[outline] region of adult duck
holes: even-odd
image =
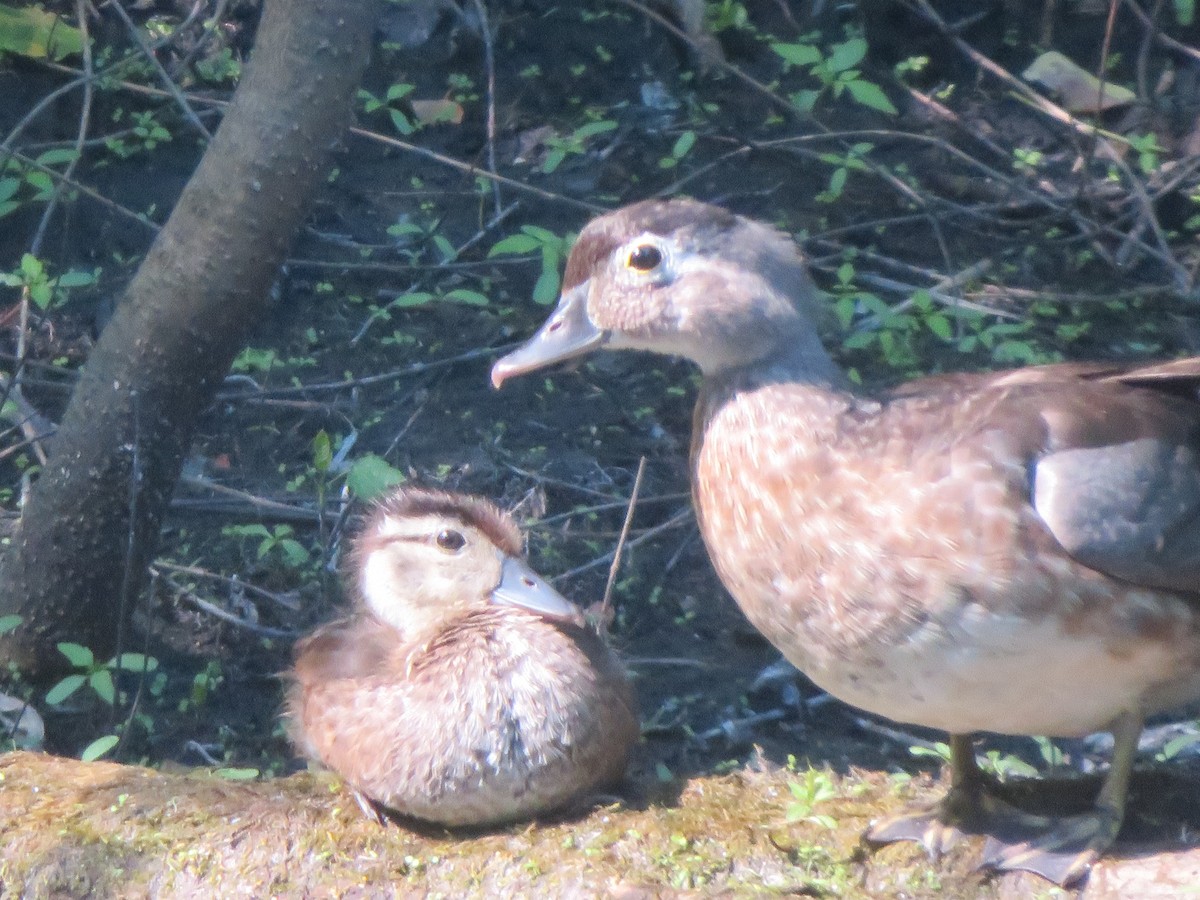
[[[1200,699],[1200,358],[1145,365],[1066,364],[921,379],[874,397],[856,392],[822,346],[814,327],[821,299],[793,242],[771,228],[697,201],[645,201],[602,216],[587,225],[569,256],[559,306],[533,338],[494,365],[493,383],[604,347],[678,355],[695,361],[703,375],[692,440],[693,499],[707,550],[723,583],[752,623],[817,685],[850,704],[896,720],[946,730],[951,736],[952,790],[937,808],[876,825],[867,837],[879,841],[916,839],[936,855],[962,830],[986,833],[985,863],[997,869],[1028,869],[1062,884],[1078,880],[1118,833],[1139,734],[1147,715]],[[971,732],[1073,736],[1102,730],[1115,736],[1111,767],[1092,810],[1048,820],[1024,814],[988,793],[973,753]]]
[[[287,698],[290,734],[301,752],[338,773],[352,789],[364,811],[381,819],[388,811],[448,826],[488,825],[528,818],[563,806],[621,778],[639,729],[630,687],[619,662],[574,606],[531,570],[521,557],[522,538],[511,518],[483,499],[405,486],[377,505],[348,551],[353,608],[345,618],[322,627],[298,643]]]

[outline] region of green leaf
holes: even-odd
[[[45,271],[44,264],[35,256],[26,252],[22,257],[20,265],[21,272],[31,281],[37,280],[45,277]]]
[[[939,314],[933,314],[926,319],[926,323],[930,331],[940,338],[947,341],[951,340],[953,336],[951,326],[949,320],[946,316]]]
[[[478,292],[462,288],[449,291],[443,295],[443,299],[468,305],[475,306],[488,306],[490,301],[488,297]]]
[[[1183,26],[1190,26],[1193,22],[1195,18],[1195,4],[1194,0],[1174,0],[1174,6],[1175,16],[1178,23]]]
[[[880,87],[873,83],[860,79],[848,83],[847,88],[854,100],[863,105],[889,115],[897,115],[898,111]]]
[[[259,777],[261,772],[256,768],[223,767],[213,771],[215,776],[229,780],[240,781],[246,781],[253,780]]]
[[[842,72],[855,66],[865,58],[867,50],[867,42],[861,38],[854,38],[843,43],[832,45],[830,53],[826,60],[826,65],[829,71],[836,73]]]
[[[95,276],[91,273],[74,270],[70,270],[57,278],[56,281],[57,286],[61,288],[72,288],[88,286],[95,282]]]
[[[97,695],[109,705],[113,705],[115,697],[115,687],[111,671],[107,669],[100,669],[90,674],[89,683]]]
[[[618,122],[611,120],[601,120],[586,124],[576,129],[573,135],[576,139],[583,140],[618,128]]]
[[[116,735],[107,735],[93,741],[85,748],[80,757],[81,761],[88,762],[95,761],[109,752],[119,743],[119,737]]]
[[[692,148],[696,141],[696,133],[690,130],[684,132],[677,140],[674,145],[671,152],[673,157],[678,160],[685,156]]]
[[[537,304],[548,305],[554,302],[558,295],[560,281],[557,269],[544,268],[534,286],[533,298]]]
[[[288,538],[281,541],[277,545],[283,553],[289,565],[293,567],[297,567],[301,566],[308,561],[309,557],[308,550],[296,540]]]
[[[373,499],[388,489],[407,480],[402,472],[392,466],[379,456],[371,454],[356,460],[350,468],[347,478],[347,484],[356,496],[365,500]]]
[[[401,134],[406,136],[414,133],[415,128],[407,116],[402,111],[388,108],[388,112],[394,127]]]
[[[45,700],[48,706],[57,706],[77,691],[87,681],[87,676],[83,674],[73,674],[65,677],[48,691]]]
[[[64,165],[75,161],[79,155],[77,151],[72,148],[56,148],[43,152],[36,157],[36,161],[42,166],[51,167],[58,165]]]
[[[125,652],[114,658],[108,663],[108,667],[136,673],[155,671],[159,665],[156,658],[137,652]]]
[[[542,166],[542,170],[544,174],[552,174],[566,158],[566,151],[560,148],[556,148],[548,152]]]
[[[79,30],[67,24],[63,18],[34,5],[17,8],[0,3],[0,53],[8,51],[32,58],[51,58],[58,61],[69,55],[80,53],[83,47],[83,35]]]
[[[386,100],[391,101],[401,99],[411,93],[415,90],[415,85],[407,83],[397,83],[390,86],[385,93]]]
[[[499,241],[492,247],[488,254],[489,258],[501,255],[521,255],[530,253],[538,249],[542,242],[528,234],[513,234]]]
[[[789,64],[799,66],[811,65],[822,62],[822,52],[815,45],[775,43],[771,45],[771,49],[784,59]]]
[[[805,89],[792,94],[789,99],[796,108],[805,113],[811,113],[821,92],[817,90]]]
[[[521,227],[521,232],[534,238],[542,244],[557,245],[564,242],[556,234],[549,230],[535,225],[525,225]]]
[[[59,651],[70,661],[73,666],[80,668],[88,668],[94,664],[94,655],[90,649],[77,643],[69,642],[61,642],[55,645]]]
[[[44,310],[48,309],[53,297],[53,289],[49,283],[44,282],[40,283],[29,285],[30,298],[40,309]]]
[[[20,180],[16,178],[7,177],[5,178],[0,178],[0,201],[6,201],[10,198],[15,195],[20,185]]]
[[[427,292],[412,292],[400,296],[396,298],[389,303],[389,308],[408,308],[426,305],[434,299],[434,295]]]
[[[333,457],[331,441],[327,432],[322,428],[314,437],[311,443],[314,468],[321,473],[327,472],[331,466]]]
[[[22,617],[16,614],[12,615],[0,616],[0,635],[1,635],[13,630],[20,625],[22,621]]]

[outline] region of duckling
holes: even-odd
[[[1068,363],[1001,372],[927,377],[871,397],[854,389],[818,340],[819,294],[793,241],[768,226],[692,200],[642,201],[588,223],[568,259],[559,306],[534,337],[493,366],[493,383],[605,347],[678,355],[695,361],[703,374],[691,445],[692,497],[708,553],[723,584],[755,626],[816,684],[845,702],[898,721],[946,730],[951,736],[951,791],[938,807],[877,824],[867,835],[872,841],[919,840],[936,856],[963,831],[987,834],[983,863],[998,870],[1027,869],[1063,885],[1079,881],[1119,832],[1137,742],[1146,716],[1200,700],[1200,357],[1148,364]],[[1115,738],[1110,769],[1093,808],[1081,815],[1045,818],[1023,813],[988,792],[969,737],[976,731],[1068,737],[1109,730]]]
[[[364,811],[381,819],[387,811],[447,826],[493,825],[538,816],[621,780],[639,729],[632,692],[621,664],[579,612],[521,559],[522,536],[511,518],[483,499],[405,486],[376,506],[348,553],[353,606],[347,617],[321,627],[298,643],[286,701],[290,735],[299,752],[338,773],[353,790]]]

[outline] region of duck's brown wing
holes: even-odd
[[[1039,414],[1046,427],[1045,446],[1032,465],[1032,503],[1051,532],[1069,554],[1089,567],[1134,584],[1169,589],[1200,596],[1200,364],[1200,360],[1188,359],[1102,375],[1098,380],[1077,377],[1045,391]]]
[[[1200,357],[1134,367],[1117,363],[1067,363],[996,373],[956,373],[911,381],[886,394],[884,399],[912,409],[944,410],[951,416],[925,438],[933,443],[998,443],[1025,462],[1029,481],[1029,501],[1066,553],[1093,569],[1135,585],[1178,591],[1200,598]]]

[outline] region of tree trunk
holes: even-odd
[[[154,550],[160,524],[200,413],[208,406],[252,325],[263,315],[274,276],[327,168],[330,149],[349,123],[351,97],[368,57],[376,0],[267,0],[251,61],[218,132],[88,360],[54,440],[49,458],[0,565],[0,614],[17,613],[23,625],[0,639],[0,663],[12,661],[32,676],[61,664],[53,644],[66,639],[89,645],[100,658],[114,651]]]

